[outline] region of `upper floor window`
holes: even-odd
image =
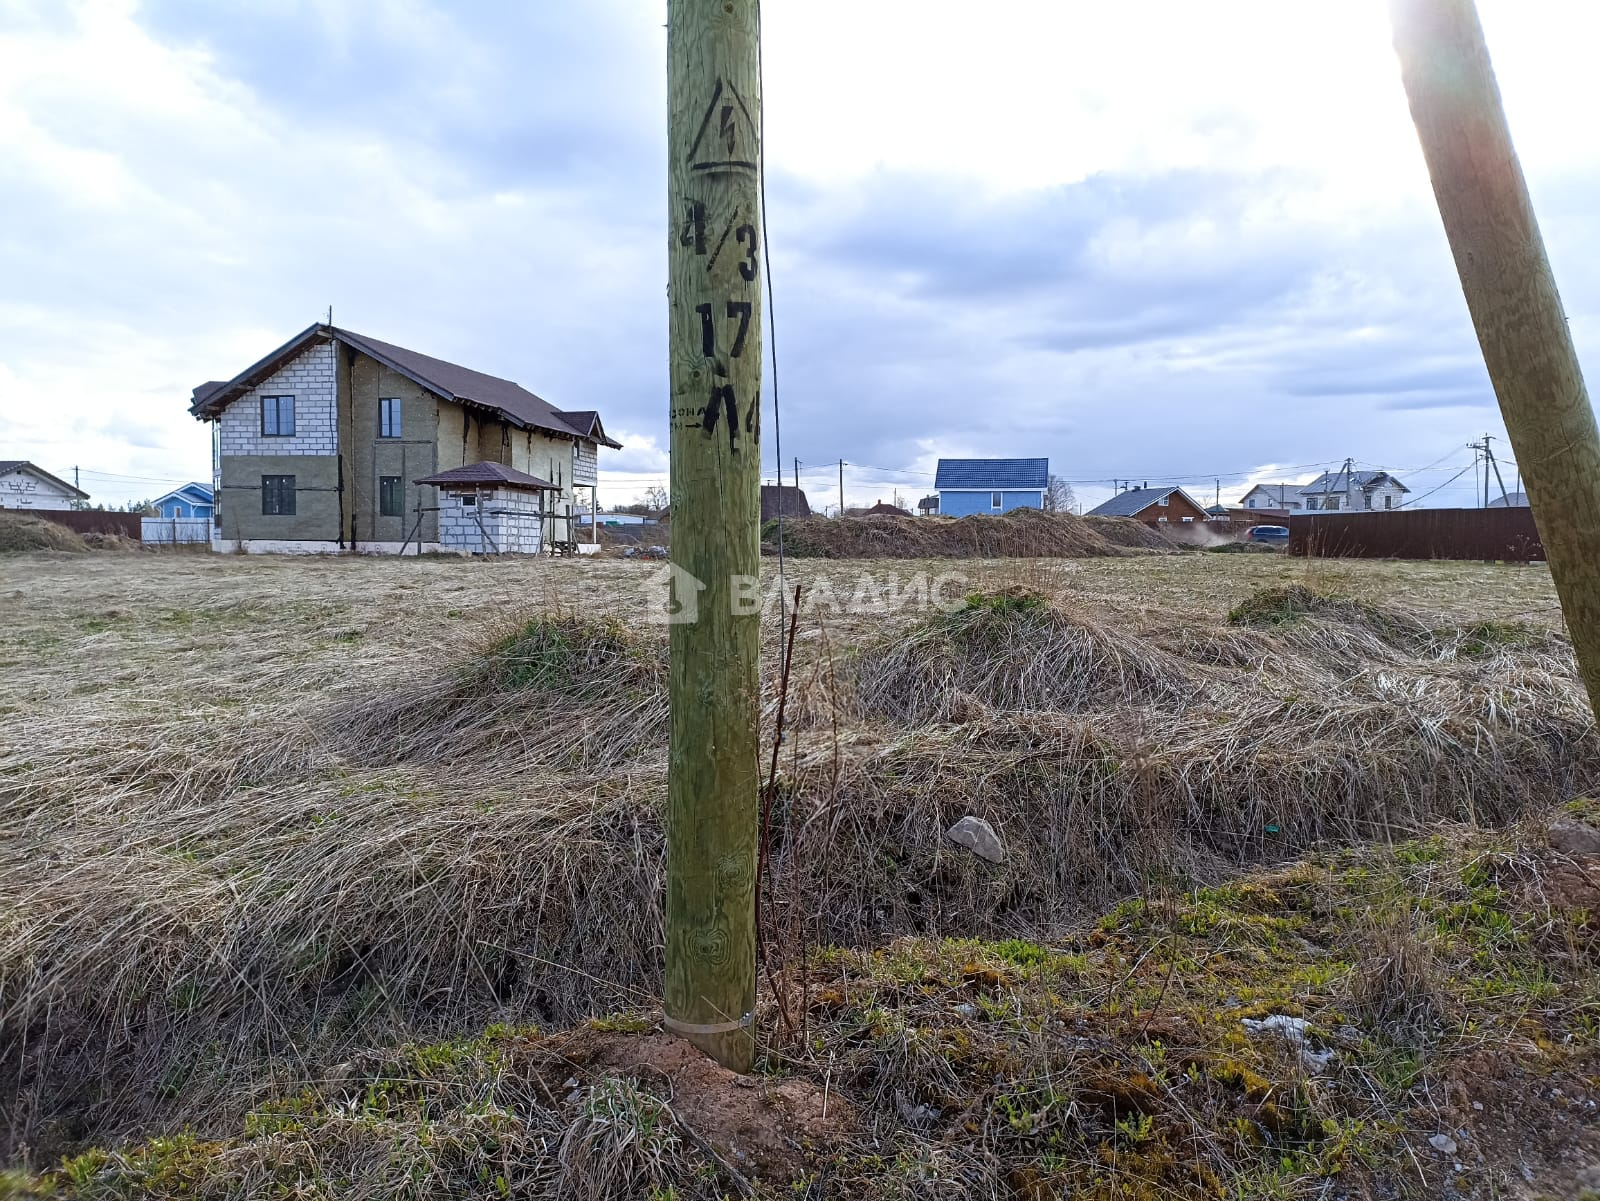
[[[261,396],[261,431],[263,436],[293,436],[295,432],[294,396],[290,395]]]
[[[400,398],[379,398],[379,436],[383,438],[401,438],[402,423],[401,404]]]
[[[993,492],[991,495],[991,509],[999,511],[1003,508],[1003,494],[1000,492]]]
[[[1158,506],[1163,507],[1168,507],[1169,505],[1170,494],[1164,495],[1157,501]]]

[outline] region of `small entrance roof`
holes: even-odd
[[[417,485],[432,485],[448,489],[470,489],[482,487],[502,487],[530,491],[561,491],[558,486],[545,480],[497,463],[477,462],[414,480]]]

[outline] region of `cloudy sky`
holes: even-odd
[[[1043,455],[1092,504],[1116,477],[1173,482],[1232,500],[1254,480],[1297,479],[1346,458],[1395,471],[1431,504],[1469,502],[1473,438],[1502,430],[1459,291],[1399,84],[1382,0],[995,0],[765,0],[768,193],[786,479],[797,456],[813,500],[836,503],[839,458],[845,458],[850,503],[923,495],[939,455]],[[0,0],[0,458],[29,458],[115,503],[208,475],[209,437],[185,412],[192,385],[237,372],[333,307],[337,324],[517,380],[564,408],[597,408],[628,449],[602,457],[603,500],[630,500],[665,470],[665,5],[650,0]],[[1600,12],[1593,0],[1479,0],[1509,112],[1587,374],[1600,378],[1600,153],[1589,77]]]

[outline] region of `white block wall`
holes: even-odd
[[[597,481],[597,444],[593,442],[580,441],[575,444],[575,449],[572,473],[573,483],[581,485],[594,485]]]
[[[220,455],[329,455],[337,454],[335,348],[331,342],[312,346],[255,389],[229,404],[220,417]],[[261,432],[261,396],[292,395],[295,399],[295,433],[292,437],[264,436]]]
[[[509,489],[484,490],[474,506],[464,505],[462,497],[441,490],[439,497],[439,543],[442,548],[482,553],[538,554],[542,546],[542,524],[538,493]]]

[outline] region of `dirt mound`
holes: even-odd
[[[1088,516],[1079,519],[1088,529],[1112,545],[1127,548],[1161,551],[1171,551],[1177,548],[1177,543],[1152,526],[1134,519],[1124,517]]]
[[[842,559],[871,558],[1067,558],[1108,557],[1175,548],[1157,532],[1129,519],[1093,519],[1021,508],[1001,515],[980,514],[956,518],[877,515],[828,519],[816,517],[785,521],[784,529],[785,552],[793,556]],[[764,545],[776,551],[775,532]]]
[[[87,552],[91,548],[80,535],[62,525],[29,515],[0,511],[0,553],[21,553],[35,551],[60,551],[77,553]]]

